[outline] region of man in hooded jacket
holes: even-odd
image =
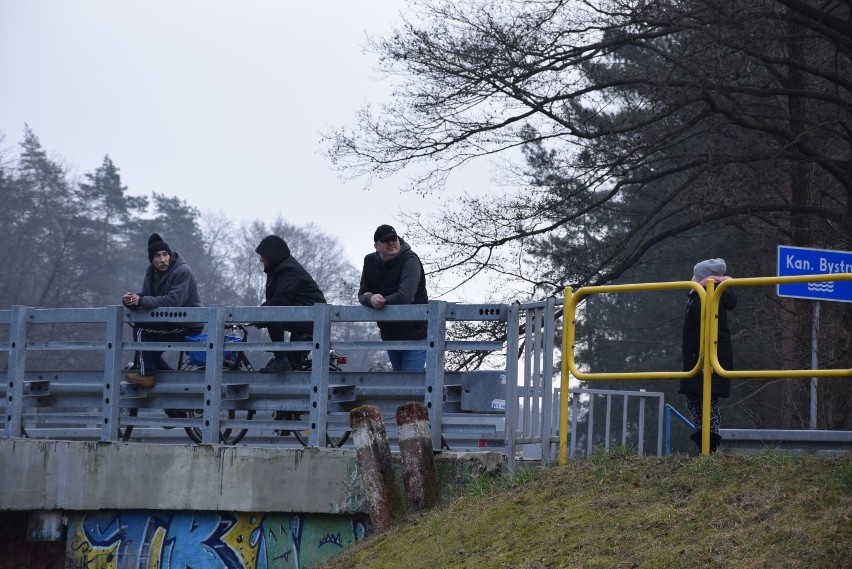
[[[150,264],[147,268],[140,293],[126,292],[122,299],[124,306],[134,309],[150,309],[162,307],[198,307],[202,305],[196,279],[190,267],[180,256],[177,251],[173,251],[158,233],[154,233],[149,237],[147,247]],[[134,325],[134,342],[184,342],[187,335],[197,335],[203,330],[203,326],[183,325],[168,323],[146,323]],[[170,369],[162,357],[163,351],[142,351],[137,361],[138,372],[127,374],[126,378],[128,382],[150,387],[156,384],[156,370]]]
[[[265,291],[265,301],[261,306],[311,306],[318,303],[326,303],[325,297],[317,284],[311,276],[291,254],[288,245],[280,236],[270,235],[262,240],[256,249],[267,276]],[[308,341],[312,340],[313,322],[267,322],[265,324],[272,342],[280,342],[284,340],[284,331],[290,331],[290,341]],[[264,373],[275,373],[303,367],[308,352],[290,352],[276,351],[273,358],[259,372]]]

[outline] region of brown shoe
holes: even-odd
[[[152,375],[146,376],[135,373],[127,374],[126,377],[127,382],[136,384],[141,385],[145,387],[153,387],[156,382],[156,377]]]

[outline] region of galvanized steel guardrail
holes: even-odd
[[[541,444],[544,456],[550,454],[551,396],[553,368],[553,315],[555,300],[529,304],[459,304],[433,300],[427,305],[390,306],[378,311],[367,307],[319,304],[311,307],[242,307],[220,306],[131,310],[118,306],[94,308],[37,308],[18,306],[0,312],[0,340],[6,331],[9,341],[0,341],[0,358],[6,354],[7,364],[0,389],[3,393],[3,437],[23,436],[29,423],[33,431],[44,426],[52,410],[57,427],[40,429],[45,436],[91,437],[104,441],[118,441],[118,429],[133,424],[141,428],[194,426],[202,432],[202,443],[216,443],[222,428],[280,429],[282,425],[271,418],[273,410],[298,410],[306,413],[310,446],[321,446],[332,422],[337,430],[348,423],[348,407],[357,404],[377,404],[389,418],[402,401],[421,401],[428,407],[435,449],[448,440],[485,440],[487,445],[504,447],[512,463],[518,444]],[[426,349],[425,372],[337,372],[316,364],[310,372],[287,372],[272,375],[223,370],[223,354],[236,347],[210,331],[223,330],[228,323],[313,321],[315,333],[311,342],[248,341],[238,345],[241,352],[310,351],[313,362],[326,360],[331,349],[346,355],[359,350]],[[169,371],[158,373],[158,385],[148,388],[123,382],[128,354],[142,349],[169,352],[204,350],[207,364],[203,372]],[[333,340],[332,328],[344,322],[424,320],[428,323],[427,339],[419,341]],[[131,323],[205,323],[209,342],[135,342],[127,339]],[[509,354],[505,369],[461,372],[445,372],[446,351],[480,351]],[[480,322],[497,321],[506,327],[506,341],[447,341],[447,326],[457,321]],[[45,356],[78,352],[102,352],[102,367],[92,370],[35,369],[32,364]],[[203,418],[170,418],[159,412],[154,418],[141,410],[184,409],[203,409]],[[72,340],[60,328],[79,325],[97,329],[91,336]],[[269,419],[230,417],[224,411],[244,409],[268,412]],[[31,333],[41,327],[56,327],[54,335],[42,340]],[[506,428],[517,423],[520,414],[524,429]],[[127,416],[129,408],[140,409],[139,415]]]

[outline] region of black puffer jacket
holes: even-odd
[[[688,298],[683,328],[682,346],[683,366],[683,371],[689,371],[695,366],[698,360],[700,341],[701,302],[698,295],[690,291]],[[731,335],[728,324],[727,311],[736,308],[737,298],[732,288],[726,288],[722,294],[719,305],[718,334],[718,344],[717,351],[719,362],[725,370],[734,370],[734,361]],[[689,396],[700,397],[703,389],[703,378],[700,372],[697,376],[680,381],[679,393]],[[712,386],[711,393],[712,397],[729,397],[730,389],[730,379],[722,378],[714,373],[712,377]]]
[[[296,259],[291,256],[289,248],[284,240],[277,236],[272,235],[264,238],[258,246],[255,251],[268,260],[271,265],[263,270],[267,275],[265,294],[266,301],[261,306],[308,306],[326,302],[324,295],[315,281]]]

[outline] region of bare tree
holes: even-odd
[[[753,267],[757,276],[774,270],[757,253],[781,243],[838,249],[852,249],[852,9],[842,0],[499,0],[411,1],[404,24],[386,37],[374,39],[368,46],[380,56],[382,70],[396,79],[395,99],[377,109],[366,107],[358,113],[354,127],[341,127],[328,134],[327,153],[344,174],[367,180],[409,171],[411,189],[440,192],[449,174],[467,162],[520,150],[524,160],[506,169],[506,180],[513,190],[456,198],[436,216],[411,215],[410,224],[440,252],[431,260],[437,271],[459,271],[467,278],[489,271],[541,295],[572,285],[599,284],[649,274],[647,267],[669,257],[672,246],[699,256],[708,244],[727,243],[735,265]],[[770,343],[774,333],[785,330],[790,338],[806,337],[809,311],[800,304],[766,301],[753,304],[767,311],[770,321],[748,323],[755,353],[782,367],[803,367],[804,351]],[[764,382],[775,410],[781,404],[784,424],[794,424],[802,414],[801,383],[780,382],[780,390]],[[830,326],[841,334],[828,340],[827,355],[848,365],[852,311],[844,306],[831,317]],[[835,400],[851,401],[852,389],[839,389]]]
[[[266,235],[277,234],[287,242],[292,254],[305,268],[317,283],[330,303],[345,304],[352,303],[356,296],[359,276],[354,266],[348,262],[338,239],[311,224],[299,226],[289,223],[279,216],[270,223],[256,220],[238,230],[229,229],[228,247],[223,246],[222,254],[227,267],[228,278],[243,303],[251,305],[260,304],[264,299],[265,275],[255,248]]]
[[[328,155],[350,175],[387,176],[418,163],[411,187],[424,191],[440,190],[450,172],[466,162],[519,147],[539,146],[527,152],[550,153],[549,162],[560,178],[558,186],[536,185],[521,170],[516,194],[462,199],[434,218],[414,219],[444,254],[438,261],[443,270],[465,267],[469,275],[488,268],[538,284],[601,283],[620,276],[653,246],[702,224],[760,222],[801,245],[852,246],[852,165],[850,153],[852,95],[848,3],[762,0],[623,1],[414,1],[403,26],[387,37],[374,40],[369,46],[380,55],[383,70],[398,78],[395,100],[375,112],[369,107],[359,112],[354,129],[340,128],[329,135]],[[577,273],[541,273],[522,262],[533,237],[557,235],[577,240],[576,226],[588,226],[588,215],[650,193],[655,188],[654,204],[616,239],[599,234],[599,255]]]

